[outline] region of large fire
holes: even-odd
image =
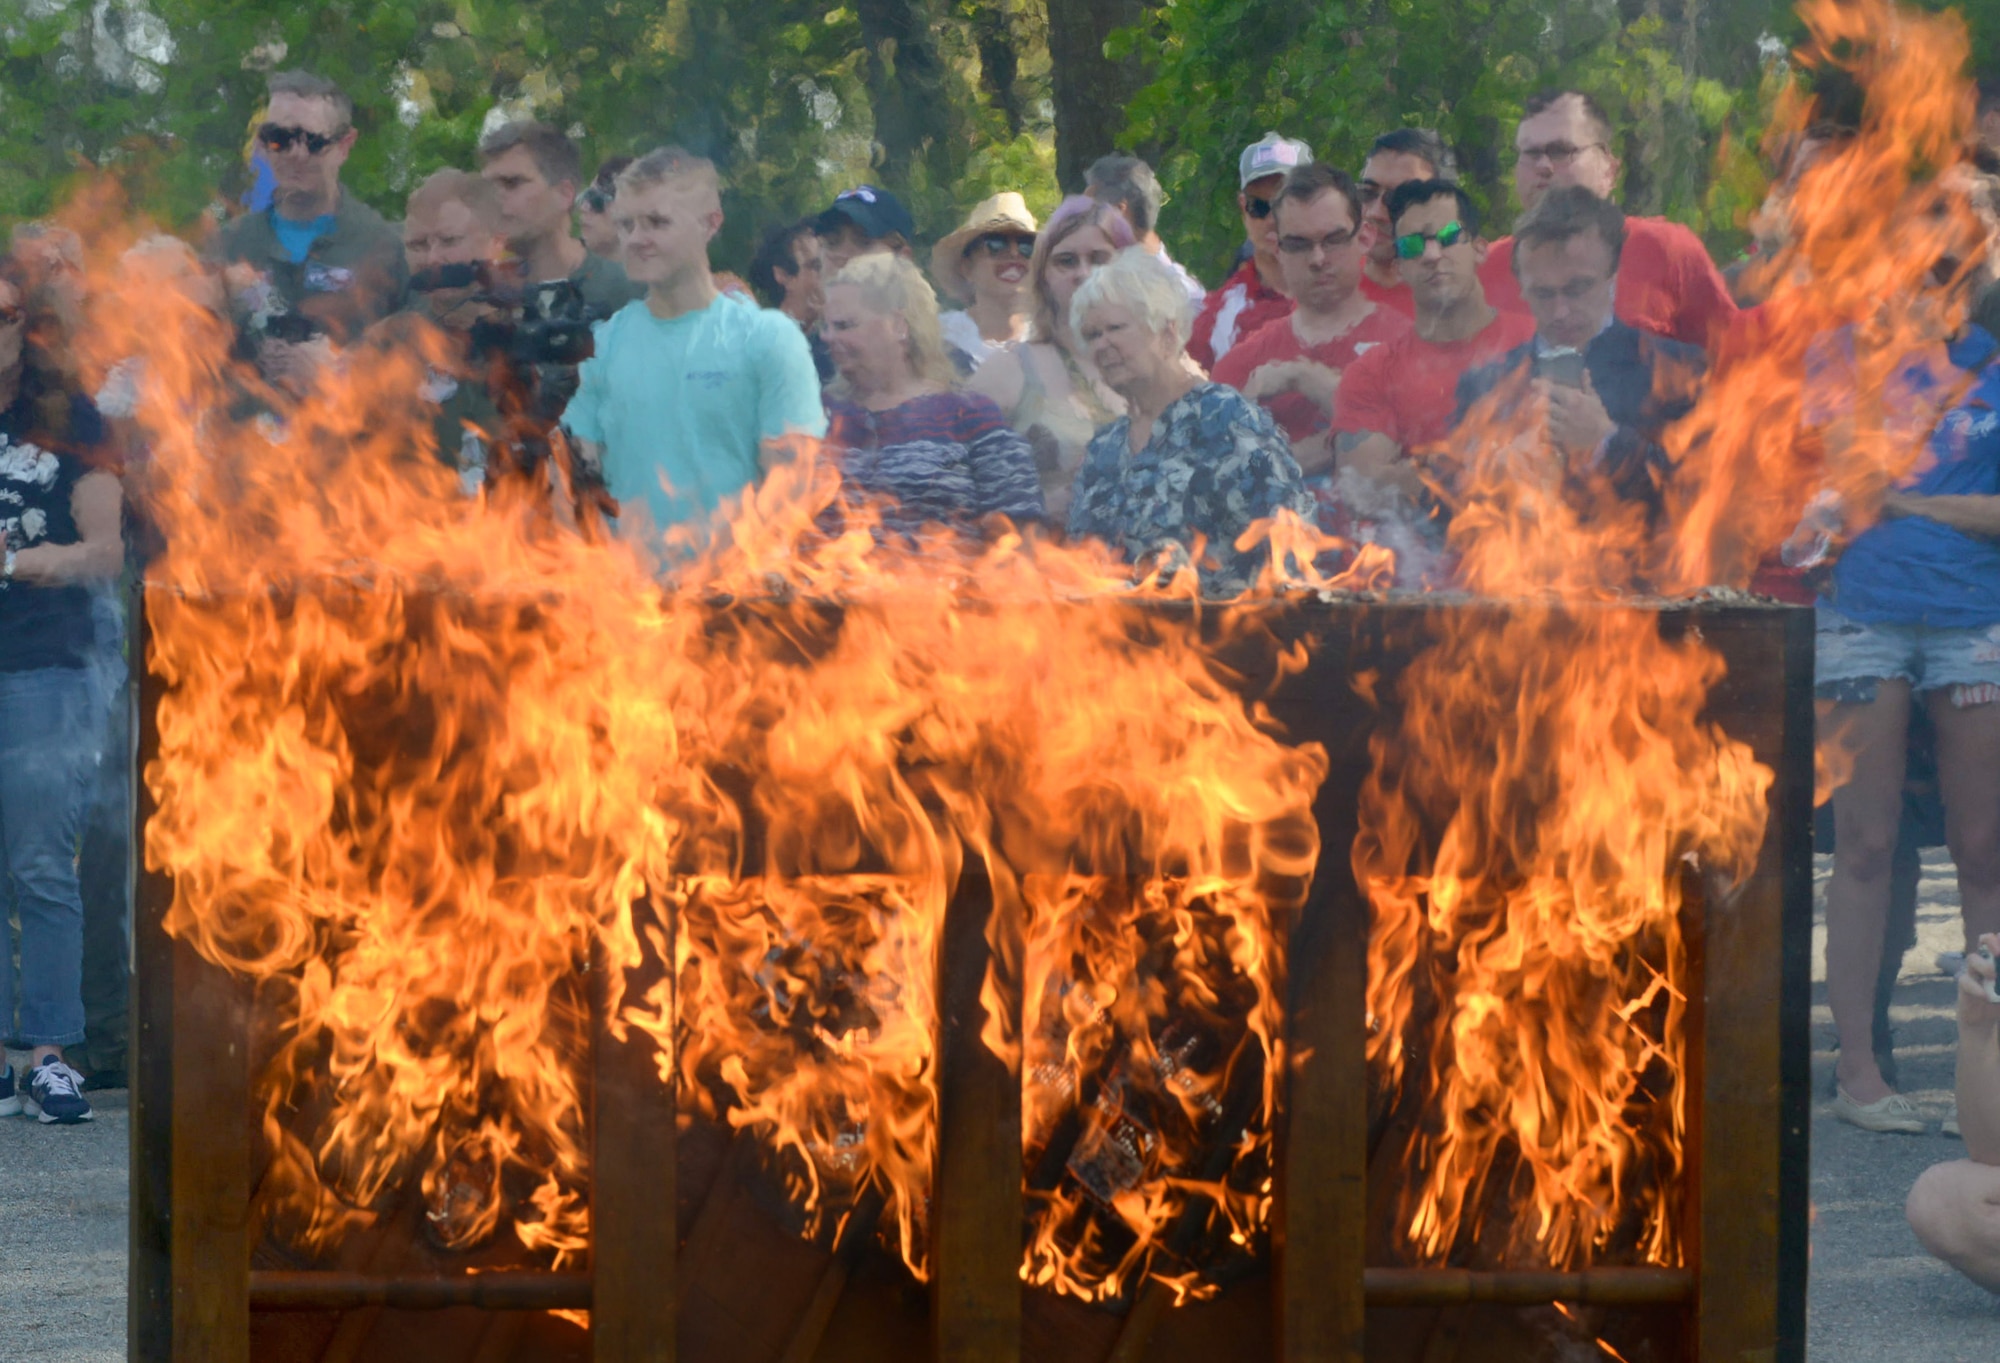
[[[1373,547],[1331,581],[1305,567],[1324,546],[1296,523],[1269,527],[1272,571],[1245,602],[1200,604],[1192,576],[1138,586],[1101,552],[1007,535],[983,546],[896,547],[853,518],[832,538],[819,528],[835,479],[808,447],[739,505],[714,544],[677,549],[663,588],[658,548],[581,532],[524,483],[468,497],[432,452],[422,345],[358,344],[298,396],[272,392],[230,357],[230,334],[171,248],[130,249],[90,202],[96,306],[86,367],[133,376],[149,459],[142,496],[167,545],[148,573],[152,671],[163,683],[146,858],[174,879],[171,931],[258,984],[268,1060],[259,1081],[279,1234],[314,1250],[382,1217],[414,1185],[439,1245],[464,1250],[503,1236],[560,1263],[589,1244],[585,1058],[596,1024],[651,1036],[684,1112],[723,1122],[764,1151],[811,1235],[860,1211],[920,1277],[938,1138],[939,961],[948,905],[970,884],[992,897],[984,1039],[1021,1079],[1025,1281],[1088,1300],[1119,1297],[1150,1276],[1186,1290],[1199,1272],[1168,1235],[1192,1211],[1223,1241],[1255,1250],[1267,1226],[1284,1079],[1284,949],[1322,852],[1311,808],[1327,766],[1240,695],[1207,638],[1253,636],[1261,600],[1297,590],[1388,587],[1393,570]],[[1397,1245],[1411,1262],[1507,1265],[1678,1264],[1686,1121],[1684,887],[1722,896],[1763,844],[1769,772],[1702,716],[1721,664],[1697,637],[1666,639],[1644,593],[1742,585],[1824,485],[1859,519],[1912,453],[1880,413],[1855,415],[1825,462],[1795,457],[1809,338],[1840,318],[1861,326],[1854,366],[1871,379],[1929,319],[1878,301],[1907,296],[1959,219],[1904,214],[1909,250],[1880,248],[1884,211],[1966,131],[1964,92],[1934,77],[1964,55],[1954,23],[1825,0],[1806,9],[1817,52],[1862,51],[1874,122],[1803,173],[1790,196],[1791,244],[1771,265],[1770,344],[1735,347],[1671,442],[1680,461],[1663,538],[1642,514],[1583,509],[1537,467],[1539,435],[1485,418],[1452,490],[1451,548],[1464,586],[1505,606],[1464,608],[1405,675],[1380,733],[1351,864],[1372,905],[1370,1054],[1389,1090],[1422,1094],[1397,1213]]]

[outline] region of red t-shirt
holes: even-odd
[[[1361,357],[1342,378],[1332,427],[1342,432],[1378,432],[1407,450],[1436,442],[1450,433],[1458,381],[1465,372],[1493,361],[1534,337],[1533,319],[1501,311],[1479,332],[1464,340],[1437,344],[1423,339],[1413,329]]]
[[[1380,285],[1364,272],[1361,279],[1360,287],[1363,294],[1378,305],[1399,313],[1408,318],[1414,319],[1415,310],[1413,293],[1407,285],[1399,282],[1393,286]]]
[[[1738,310],[1726,284],[1697,235],[1683,225],[1659,218],[1628,217],[1626,221],[1627,239],[1621,255],[1614,305],[1615,316],[1632,327],[1706,348],[1732,323]],[[1494,243],[1479,274],[1488,302],[1503,311],[1526,314],[1528,310],[1510,265],[1514,242],[1511,236]]]
[[[1213,376],[1217,362],[1237,344],[1271,322],[1290,315],[1294,305],[1290,297],[1265,285],[1252,259],[1239,266],[1219,288],[1209,293],[1194,322],[1187,353]]]
[[[1296,337],[1290,316],[1272,322],[1234,347],[1215,367],[1214,381],[1242,390],[1255,370],[1268,363],[1306,359],[1343,374],[1364,355],[1413,332],[1410,320],[1386,308],[1378,307],[1345,333],[1325,343],[1308,348]],[[1295,390],[1268,395],[1260,401],[1291,440],[1302,440],[1329,428],[1330,416],[1314,402]]]

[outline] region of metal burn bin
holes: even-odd
[[[1681,925],[1697,990],[1688,1012],[1684,1268],[1605,1267],[1572,1273],[1393,1267],[1370,1263],[1371,1222],[1394,1157],[1369,1115],[1365,1007],[1368,907],[1349,867],[1372,732],[1394,719],[1395,681],[1454,614],[1507,612],[1497,601],[1297,598],[1262,606],[1271,636],[1307,648],[1304,669],[1273,674],[1269,651],[1242,660],[1245,694],[1261,697],[1292,739],[1323,744],[1331,764],[1315,805],[1322,855],[1287,958],[1289,1076],[1278,1138],[1273,1248],[1262,1270],[1179,1308],[1157,1284],[1107,1308],[1054,1297],[1021,1284],[1022,1171],[1017,1084],[979,1040],[988,900],[978,875],[966,876],[948,914],[942,947],[939,1154],[932,1199],[932,1283],[920,1285],[852,1225],[835,1241],[809,1244],[778,1224],[750,1142],[675,1115],[648,1053],[597,1030],[594,1046],[590,1267],[566,1273],[438,1255],[391,1227],[338,1269],[290,1267],[251,1240],[253,1194],[260,1174],[249,989],[162,932],[172,886],[145,871],[137,877],[129,1356],[143,1360],[682,1360],[686,1363],[836,1363],[876,1360],[1307,1363],[1440,1363],[1545,1358],[1549,1342],[1523,1321],[1552,1304],[1619,1316],[1646,1341],[1643,1357],[1725,1363],[1804,1359],[1807,1268],[1812,755],[1811,612],[1747,601],[1642,604],[1669,638],[1696,629],[1727,665],[1705,714],[1775,772],[1766,837],[1752,876],[1725,905],[1690,894]],[[142,674],[140,767],[157,749],[158,679]],[[1374,672],[1378,711],[1352,682]],[[138,848],[150,801],[141,783]],[[1158,607],[1201,629],[1186,607]]]

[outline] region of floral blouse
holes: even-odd
[[[1288,443],[1267,412],[1230,387],[1209,382],[1193,389],[1164,410],[1148,443],[1135,455],[1128,451],[1130,416],[1122,416],[1100,429],[1091,441],[1074,485],[1068,523],[1070,536],[1093,536],[1116,546],[1135,564],[1159,560],[1160,569],[1171,570],[1186,562],[1197,533],[1206,538],[1206,564],[1201,569],[1203,592],[1210,596],[1235,596],[1254,582],[1264,551],[1238,552],[1233,543],[1252,523],[1288,507],[1310,522],[1314,505]]]

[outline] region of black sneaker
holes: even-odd
[[[42,1124],[74,1124],[94,1119],[91,1107],[82,1094],[82,1075],[52,1055],[30,1072],[24,1104],[27,1113],[38,1118]]]
[[[0,1067],[0,1117],[19,1115],[23,1109],[23,1102],[16,1092],[15,1075],[10,1066]]]

